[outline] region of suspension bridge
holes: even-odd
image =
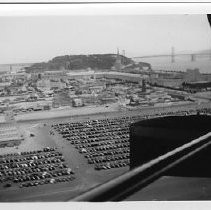
[[[152,58],[156,58],[169,57],[171,59],[171,63],[173,63],[177,62],[177,57],[188,57],[192,63],[198,59],[204,57],[202,58],[206,58],[210,60],[211,60],[211,49],[203,52],[180,52],[176,53],[174,47],[171,48],[171,53],[167,54],[158,54],[148,55],[133,57],[133,59],[139,59]]]

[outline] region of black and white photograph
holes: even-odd
[[[211,201],[211,195],[211,17],[208,13],[188,14],[148,14],[134,13],[106,14],[95,9],[96,13],[89,14],[89,4],[83,14],[76,8],[69,13],[64,8],[64,13],[47,14],[43,9],[40,14],[25,12],[0,11],[0,203],[23,202],[73,202],[142,201]]]

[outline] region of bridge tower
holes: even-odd
[[[197,61],[196,60],[196,55],[195,54],[191,54],[191,62]]]
[[[122,55],[125,56],[125,50],[122,50]]]
[[[209,58],[211,61],[211,50],[210,48],[209,54]]]
[[[124,66],[125,62],[125,57],[124,59],[125,55],[125,50],[122,50],[122,57],[123,55],[122,59],[122,63]]]
[[[175,63],[175,48],[173,46],[171,49],[171,63]]]
[[[10,73],[12,73],[12,69],[13,71],[12,66],[12,65],[10,65]]]

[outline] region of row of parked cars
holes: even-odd
[[[67,123],[59,124],[54,124],[52,127],[75,147],[78,151],[84,155],[87,160],[88,164],[94,164],[94,168],[97,170],[101,170],[114,168],[125,167],[129,165],[130,154],[129,141],[129,125],[134,122],[143,118],[140,116],[131,116],[129,117],[122,117],[110,119],[91,120],[82,122]]]
[[[75,176],[73,170],[66,165],[63,155],[54,148],[47,147],[41,150],[16,153],[1,155],[0,160],[0,183],[4,183],[6,188],[16,184],[20,187],[24,187],[35,186],[46,184],[53,184],[55,183],[74,180]]]
[[[52,184],[64,182],[72,181],[76,178],[73,176],[65,176],[67,177],[52,178],[53,179],[38,180],[33,182],[29,182],[23,183],[19,185],[21,187],[19,188],[26,187],[37,186],[47,184]]]
[[[204,113],[211,113],[211,109],[202,108],[200,109],[190,109],[184,110],[184,107],[179,108],[179,107],[174,108],[176,109],[172,108],[166,110],[154,112],[146,114],[142,113],[139,115],[118,117],[110,119],[103,119],[83,121],[77,122],[61,123],[52,125],[52,128],[59,133],[62,137],[68,141],[86,158],[89,164],[94,164],[95,169],[99,170],[104,169],[123,167],[129,165],[130,161],[129,125],[133,123],[145,119],[164,116],[173,115],[183,115],[196,114],[197,112]]]

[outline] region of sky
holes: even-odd
[[[21,17],[7,16],[0,16],[0,64],[15,63],[29,63],[47,61],[56,56],[62,55],[81,54],[106,53],[116,53],[116,49],[125,50],[126,56],[130,57],[155,54],[171,53],[171,46],[175,46],[175,52],[189,52],[207,49],[211,49],[211,29],[208,23],[206,15],[150,15],[106,16],[84,16],[79,16],[25,16]]]

